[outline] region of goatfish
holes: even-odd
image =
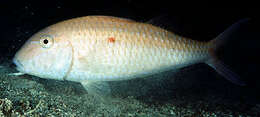
[[[140,78],[165,71],[172,70],[176,70],[197,63],[205,63],[217,71],[221,75],[228,80],[238,85],[246,85],[240,80],[239,76],[226,67],[226,65],[217,58],[215,52],[227,41],[228,35],[238,28],[245,20],[240,21],[234,24],[229,28],[214,39],[208,42],[201,42],[180,36],[174,33],[148,23],[137,22],[133,20],[109,16],[86,16],[63,21],[47,27],[33,35],[21,48],[14,56],[13,61],[19,73],[32,75],[47,79],[65,80],[70,81],[80,82],[89,93],[106,94],[110,93],[110,87],[106,81],[114,81]]]

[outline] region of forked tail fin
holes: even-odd
[[[239,76],[228,68],[223,62],[218,59],[214,57],[210,58],[207,62],[206,60],[206,63],[213,68],[221,75],[228,80],[233,83],[241,86],[245,86],[246,84],[241,80]]]
[[[217,71],[217,72],[228,80],[235,84],[243,86],[246,85],[240,78],[237,74],[233,72],[229,69],[228,68],[224,63],[217,58],[216,54],[215,54],[218,49],[219,48],[226,43],[229,39],[231,34],[237,31],[241,26],[243,24],[249,21],[249,19],[243,19],[234,24],[230,27],[227,29],[217,37],[209,42],[209,44],[211,48],[209,49],[210,57],[205,63],[206,63]]]

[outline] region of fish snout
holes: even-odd
[[[24,67],[22,63],[15,57],[14,56],[13,61],[14,66],[15,64],[16,70],[21,71],[22,71],[23,67]]]

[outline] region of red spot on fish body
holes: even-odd
[[[113,43],[115,42],[115,38],[113,37],[109,37],[108,40],[108,42]]]

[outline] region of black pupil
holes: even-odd
[[[43,42],[45,43],[43,44],[48,44],[48,40],[46,39],[45,38]]]

